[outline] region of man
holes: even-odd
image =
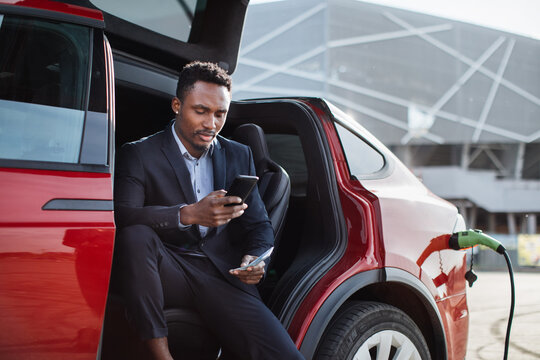
[[[231,98],[231,80],[226,72],[214,64],[196,62],[187,65],[180,74],[177,93],[171,104],[175,117],[174,123],[161,132],[122,147],[116,171],[115,190],[115,214],[118,228],[116,252],[128,314],[155,359],[172,359],[167,346],[167,327],[163,312],[164,307],[190,307],[198,311],[205,322],[216,335],[225,352],[232,354],[233,359],[302,359],[284,328],[262,302],[255,287],[264,275],[264,262],[243,271],[231,269],[247,264],[272,246],[273,231],[261,199],[256,188],[244,204],[229,206],[224,205],[242,202],[238,197],[226,196],[226,189],[238,174],[251,175],[255,173],[251,152],[248,147],[226,139],[218,135],[224,125]]]

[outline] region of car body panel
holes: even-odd
[[[81,199],[81,193],[88,199],[107,200],[112,203],[111,174],[1,168],[0,175],[0,287],[2,291],[0,301],[3,317],[1,328],[0,353],[1,359],[14,359],[39,357],[43,356],[59,359],[95,359],[100,339],[111,266],[114,229],[112,211],[72,210],[43,210],[43,206],[52,199]]]
[[[348,242],[347,249],[341,260],[319,281],[298,311],[289,331],[299,347],[319,310],[335,290],[354,275],[384,267],[404,270],[419,279],[444,316],[439,316],[450,336],[445,339],[450,359],[458,359],[464,356],[466,347],[454,345],[466,343],[468,334],[468,313],[466,301],[464,275],[466,268],[464,253],[447,249],[447,242],[432,240],[452,232],[456,223],[457,211],[454,206],[431,193],[389,150],[364,129],[350,119],[345,119],[343,114],[335,114],[341,123],[348,125],[383,153],[388,164],[379,174],[359,181],[351,177],[342,148],[334,127],[326,114],[312,105],[324,126],[332,153],[343,212],[347,222]],[[447,315],[450,308],[459,315]],[[429,243],[435,243],[437,247],[430,247]],[[423,295],[427,302],[429,296]]]
[[[111,71],[105,64],[111,64],[110,51],[101,36],[104,24],[101,12],[72,5],[49,1],[24,0],[20,1],[0,1],[0,15],[16,17],[22,23],[39,19],[41,26],[55,31],[65,24],[82,29],[88,34],[82,47],[96,45],[101,48],[89,50],[88,55],[106,53],[110,59],[97,57],[101,65],[92,65],[90,60],[83,70],[86,78],[94,80],[100,78],[93,87],[81,85],[85,100],[81,108],[52,103],[58,99],[67,99],[74,94],[44,96],[41,103],[35,103],[20,95],[2,101],[4,124],[8,130],[8,116],[13,116],[27,126],[38,124],[45,119],[52,121],[62,114],[64,123],[79,121],[81,125],[75,159],[63,161],[61,156],[49,158],[54,151],[65,152],[66,148],[57,145],[50,139],[21,147],[21,156],[13,153],[0,161],[0,280],[2,317],[0,347],[0,359],[38,358],[71,359],[95,359],[99,351],[107,295],[110,277],[115,230],[112,207],[112,137],[114,104]],[[65,75],[59,64],[54,61],[43,64],[53,74]],[[38,127],[46,133],[63,127],[59,124]],[[16,78],[21,75],[19,67],[13,67],[5,74]],[[19,52],[6,52],[16,59],[25,53],[22,43]],[[14,140],[27,128],[14,126]],[[31,152],[30,158],[24,154],[29,148]],[[74,35],[70,43],[77,43]],[[24,85],[29,86],[34,83],[27,81]]]

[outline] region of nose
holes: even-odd
[[[205,119],[205,120],[203,123],[204,128],[208,129],[212,129],[212,130],[216,129],[217,119],[213,114],[209,114]]]

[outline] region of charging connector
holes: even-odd
[[[509,345],[511,328],[515,305],[515,291],[513,271],[510,258],[504,246],[497,240],[479,230],[467,230],[454,233],[450,236],[448,244],[451,249],[458,250],[469,248],[479,245],[483,245],[490,248],[505,257],[510,277],[511,293],[511,301],[510,312],[507,327],[505,342],[504,355],[503,359],[506,360],[508,356]]]
[[[483,245],[492,249],[502,255],[506,250],[502,244],[498,241],[492,237],[484,233],[480,230],[465,230],[467,231],[462,231],[452,234],[449,240],[449,247],[455,250],[465,249],[473,247],[477,245]]]

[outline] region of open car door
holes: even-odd
[[[114,51],[128,54],[176,71],[184,64],[194,60],[216,62],[230,73],[235,70],[243,25],[248,2],[247,0],[175,0],[138,2],[135,6],[131,0],[67,0],[71,3],[101,10],[106,24],[105,32]]]

